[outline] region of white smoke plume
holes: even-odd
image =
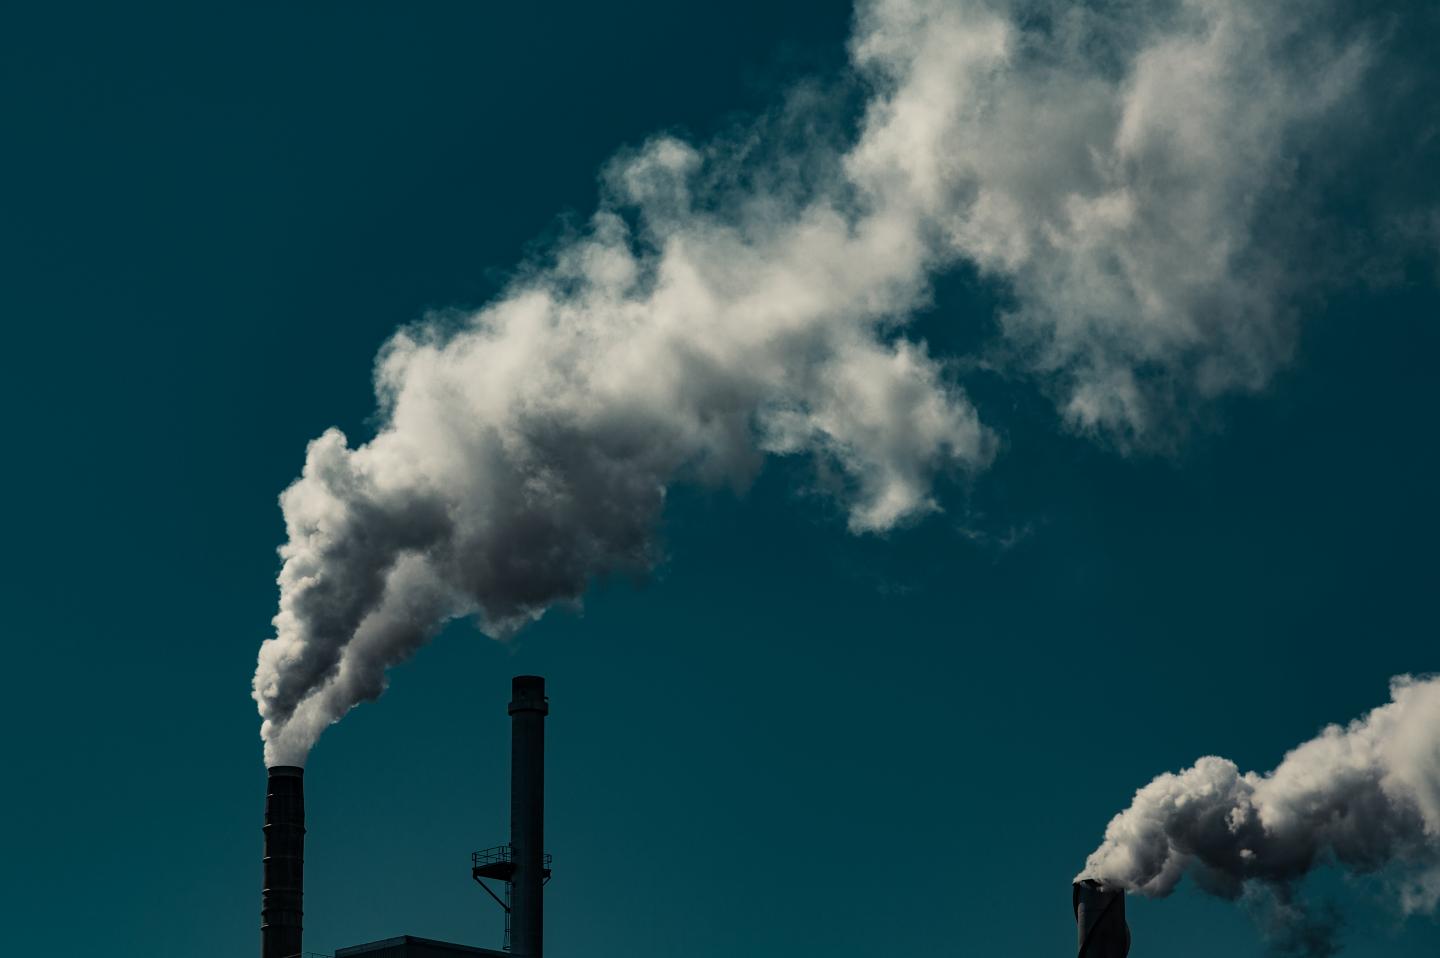
[[[813,136],[791,106],[744,135],[703,146],[661,136],[607,168],[600,206],[584,229],[518,276],[501,298],[467,317],[438,317],[397,333],[378,360],[379,431],[358,446],[333,429],[310,444],[302,476],[281,496],[287,527],[275,636],[262,645],[254,684],[268,763],[301,763],[319,733],[357,703],[381,694],[387,667],[405,659],[449,618],[474,614],[488,634],[506,636],[556,603],[577,601],[593,576],[649,569],[666,488],[679,480],[744,485],[768,455],[808,456],[837,483],[853,532],[878,532],[940,508],[931,487],[941,473],[982,471],[997,445],[958,383],[957,368],[906,329],[935,275],[964,262],[1015,293],[989,361],[1037,378],[1070,424],[1128,444],[1155,444],[1204,399],[1262,386],[1292,344],[1287,296],[1302,279],[1288,229],[1317,187],[1295,171],[1357,89],[1370,45],[1312,3],[1217,0],[1098,4],[875,0],[858,6],[851,64],[869,99],[850,137]]]
[[[1404,913],[1433,911],[1440,898],[1440,679],[1403,676],[1391,681],[1391,701],[1344,727],[1333,725],[1287,754],[1273,772],[1243,772],[1227,759],[1209,755],[1177,774],[1166,773],[1139,790],[1129,808],[1114,817],[1080,876],[1151,897],[1168,896],[1187,873],[1208,893],[1254,904],[1280,949],[1316,957],[1335,953],[1337,923],[1332,913],[1311,911],[1296,896],[1296,883],[1317,867],[1332,864],[1356,874],[1379,874],[1392,885]]]

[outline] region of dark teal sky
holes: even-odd
[[[1384,701],[1390,675],[1435,670],[1437,296],[1431,262],[1385,284],[1348,283],[1309,310],[1296,359],[1262,396],[1229,401],[1174,459],[1130,458],[1062,431],[1048,402],[1021,384],[978,378],[966,385],[1005,443],[995,468],[968,488],[944,489],[945,514],[882,538],[849,536],[834,505],[794,494],[799,466],[773,463],[746,495],[679,489],[666,509],[666,562],[650,581],[597,584],[582,615],[555,613],[505,647],[458,623],[394,675],[391,691],[326,733],[308,765],[307,946],[317,952],[402,933],[498,945],[499,911],[468,881],[468,852],[505,838],[508,676],[540,672],[551,682],[548,937],[553,956],[1064,955],[1073,949],[1068,884],[1114,813],[1152,776],[1214,752],[1263,770],[1328,721],[1344,721]],[[850,7],[740,3],[705,11],[651,2],[519,10],[489,4],[232,6],[54,6],[0,16],[4,146],[0,222],[8,527],[4,555],[7,952],[227,958],[256,951],[264,774],[249,681],[275,605],[280,490],[298,473],[306,441],[331,425],[367,435],[372,356],[392,329],[434,307],[482,304],[565,212],[582,215],[595,203],[595,171],[616,149],[664,128],[704,137],[798,79],[841,68]],[[1186,887],[1171,900],[1131,903],[1136,958],[1264,954],[1247,917]],[[1314,889],[1346,904],[1348,957],[1434,955],[1440,945],[1435,919],[1401,920],[1365,888],[1322,874]],[[938,343],[991,321],[996,291],[951,276],[922,326]]]

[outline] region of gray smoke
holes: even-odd
[[[1333,725],[1287,754],[1273,772],[1241,772],[1232,761],[1209,755],[1179,773],[1162,775],[1138,791],[1129,808],[1115,816],[1079,876],[1152,897],[1168,896],[1186,874],[1205,892],[1252,905],[1278,949],[1317,957],[1335,953],[1338,919],[1332,910],[1310,908],[1296,895],[1296,884],[1315,868],[1331,864],[1356,874],[1377,875],[1390,887],[1404,913],[1433,911],[1440,897],[1440,679],[1402,676],[1391,681],[1391,701],[1345,727]]]
[[[310,444],[302,476],[281,497],[287,525],[275,636],[262,645],[254,685],[268,762],[301,763],[322,728],[384,689],[386,673],[451,618],[474,615],[488,634],[504,638],[557,603],[576,602],[594,576],[650,569],[666,488],[679,481],[744,486],[768,456],[802,456],[833,477],[852,532],[878,532],[939,509],[931,488],[941,473],[982,471],[996,446],[959,384],[956,370],[906,329],[937,273],[965,262],[1015,294],[999,340],[984,358],[1052,393],[1065,422],[1125,444],[1157,445],[1205,399],[1262,387],[1293,343],[1288,298],[1307,268],[1287,229],[1318,187],[1296,172],[1358,87],[1370,45],[1353,31],[1341,39],[1324,3],[1181,0],[1077,7],[1068,3],[875,0],[858,6],[851,64],[870,95],[854,137],[838,148],[808,129],[798,100],[749,132],[704,146],[662,136],[613,162],[603,177],[602,203],[584,229],[518,276],[501,298],[469,316],[433,318],[394,335],[377,362],[378,432],[358,446],[333,429]]]

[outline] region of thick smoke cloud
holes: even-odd
[[[862,8],[855,52],[858,65],[877,74],[889,94],[877,98],[851,166],[896,204],[918,203],[931,213],[946,249],[1011,284],[1020,305],[1003,320],[1008,344],[1050,385],[1068,422],[1125,442],[1164,443],[1178,413],[1206,398],[1262,387],[1294,342],[1285,294],[1314,275],[1291,262],[1304,256],[1288,233],[1306,213],[1308,183],[1298,170],[1300,160],[1356,89],[1372,52],[1358,30],[1342,40],[1336,6],[1201,0],[1174,3],[1022,4],[1010,7],[894,0]]]
[[[1131,805],[1109,822],[1102,845],[1091,854],[1081,875],[1151,897],[1166,897],[1188,873],[1205,892],[1251,904],[1280,949],[1311,956],[1335,953],[1338,922],[1332,911],[1309,909],[1295,894],[1296,883],[1318,866],[1332,864],[1357,874],[1379,874],[1392,885],[1405,913],[1432,911],[1440,899],[1440,679],[1393,679],[1390,702],[1343,728],[1334,724],[1291,752],[1269,773],[1241,772],[1232,761],[1210,755],[1177,774],[1163,774],[1137,792]]]
[[[647,570],[657,559],[653,535],[669,485],[682,481],[744,485],[772,454],[806,457],[831,478],[855,533],[882,531],[940,508],[931,489],[941,473],[983,471],[997,445],[947,363],[905,329],[938,272],[966,263],[1015,293],[988,361],[1036,378],[1071,425],[1126,444],[1160,445],[1204,399],[1261,387],[1292,344],[1287,295],[1304,278],[1275,209],[1299,210],[1313,187],[1295,168],[1357,86],[1369,49],[1312,4],[1202,0],[1098,5],[874,0],[858,7],[851,61],[870,98],[845,146],[803,128],[799,150],[744,148],[773,127],[701,147],[663,136],[610,165],[598,212],[543,263],[523,270],[499,300],[469,316],[436,318],[395,334],[378,361],[379,431],[358,446],[333,429],[310,444],[303,474],[281,497],[287,525],[275,636],[263,644],[254,683],[268,762],[301,762],[322,728],[384,689],[385,673],[452,617],[474,615],[488,634],[504,637],[557,603],[577,601],[593,576]],[[794,110],[764,121],[785,127]]]

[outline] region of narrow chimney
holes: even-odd
[[[512,698],[508,710],[512,720],[511,811],[511,844],[514,866],[511,911],[511,953],[514,958],[542,958],[543,944],[544,820],[544,721],[548,711],[543,678],[536,676],[516,676],[512,683]]]
[[[264,874],[262,896],[262,958],[290,958],[301,955],[302,940],[303,854],[305,830],[303,768],[295,766],[277,766],[269,768],[264,830]]]
[[[1093,879],[1085,879],[1074,883],[1072,897],[1075,918],[1077,926],[1078,958],[1126,958],[1130,947],[1130,934],[1125,917],[1124,891],[1120,889],[1109,889]]]

